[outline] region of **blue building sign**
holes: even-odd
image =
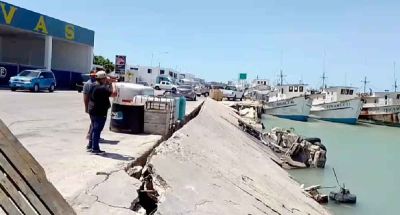
[[[53,18],[44,15],[3,2],[0,1],[0,25],[6,25],[17,28],[54,37],[77,42],[92,46],[94,45],[94,31],[90,30]]]

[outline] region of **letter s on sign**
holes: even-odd
[[[65,38],[69,40],[74,40],[75,38],[75,30],[73,25],[67,24],[65,27]]]

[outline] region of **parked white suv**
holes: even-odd
[[[239,91],[235,86],[226,86],[223,90],[222,88],[223,97],[229,99],[227,100],[232,100],[234,101],[238,99],[241,101],[242,101],[244,94],[244,92],[243,91]]]
[[[162,81],[158,84],[155,84],[154,89],[159,90],[166,90],[175,91],[177,88],[177,86],[168,81]]]

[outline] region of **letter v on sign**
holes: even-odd
[[[15,13],[17,9],[16,7],[12,6],[11,5],[9,11],[6,10],[6,6],[5,3],[0,3],[0,4],[2,11],[3,17],[7,25],[11,24],[12,21]]]

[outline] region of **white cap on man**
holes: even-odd
[[[102,79],[107,78],[107,73],[104,71],[98,71],[96,74],[96,79]]]

